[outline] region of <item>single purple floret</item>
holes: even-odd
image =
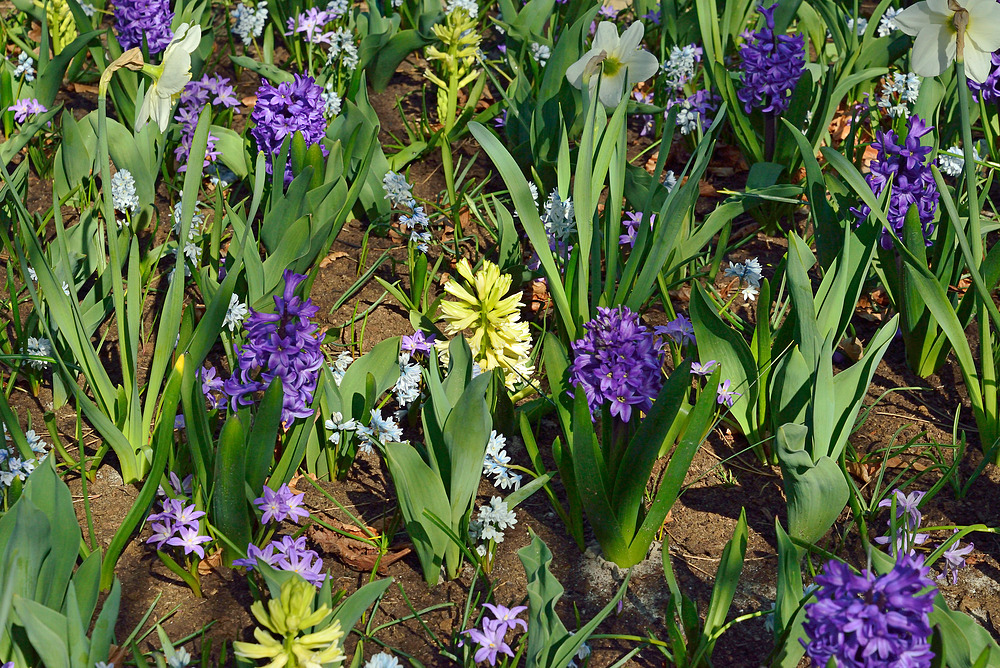
[[[703,364],[696,362],[692,362],[691,368],[691,372],[693,375],[704,376],[708,376],[713,372],[717,362],[716,360],[709,360]]]
[[[717,390],[717,404],[732,407],[737,399],[743,394],[730,390],[731,381],[728,379],[720,383]]]
[[[931,631],[928,615],[933,608],[934,590],[920,592],[933,585],[922,555],[914,558],[903,556],[888,573],[875,577],[868,571],[856,575],[846,564],[834,560],[827,562],[823,572],[815,578],[817,601],[806,605],[806,620],[803,626],[809,641],[801,640],[814,666],[825,666],[832,657],[838,666],[928,668],[934,658],[929,642]]]
[[[768,8],[758,7],[765,20],[765,26],[753,33],[744,32],[743,37],[745,41],[740,50],[742,62],[741,89],[736,93],[739,100],[744,103],[745,112],[749,114],[754,107],[766,113],[782,114],[788,107],[791,95],[805,68],[805,43],[803,35],[775,35],[774,13],[778,5],[774,4]]]
[[[527,610],[527,606],[515,606],[511,609],[504,606],[487,603],[483,606],[491,611],[497,621],[503,623],[506,630],[514,630],[520,625],[524,631],[527,631],[527,622],[517,617],[518,615]]]
[[[960,542],[956,540],[942,555],[945,561],[941,575],[939,579],[947,579],[947,575],[950,570],[952,578],[952,584],[957,584],[958,578],[957,571],[966,566],[965,558],[974,550],[974,544],[970,542],[964,546],[961,546]],[[957,534],[958,529],[954,530]]]
[[[174,36],[170,26],[174,16],[169,0],[114,0],[114,18],[119,42],[124,50],[142,46],[145,39],[150,54],[155,54],[164,50]]]
[[[166,541],[168,545],[183,547],[185,555],[194,553],[203,559],[205,555],[204,550],[200,545],[212,541],[211,537],[200,534],[198,528],[186,527],[182,527],[179,531],[179,536],[173,537]]]
[[[582,338],[572,343],[573,363],[569,380],[573,387],[583,386],[592,416],[595,420],[603,404],[610,404],[610,414],[626,423],[632,418],[633,406],[646,413],[652,408],[652,400],[659,392],[663,382],[661,345],[651,330],[640,322],[639,316],[623,305],[616,308],[599,307],[597,317],[584,325],[585,332]]]

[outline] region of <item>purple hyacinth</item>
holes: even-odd
[[[228,109],[238,107],[240,103],[235,96],[235,90],[227,78],[220,76],[209,76],[205,75],[198,81],[190,81],[181,93],[179,106],[174,118],[181,126],[181,140],[174,152],[176,160],[179,164],[178,172],[186,171],[187,163],[200,113],[206,105],[221,106]],[[217,137],[209,133],[203,166],[207,167],[217,159],[221,153],[216,147]]]
[[[610,403],[610,414],[627,423],[632,416],[633,406],[642,411],[648,411],[662,384],[661,361],[661,345],[651,330],[642,324],[638,315],[625,306],[614,308],[599,307],[597,317],[584,325],[586,331],[583,337],[571,344],[574,357],[570,380],[573,386],[582,385],[592,414],[595,418],[603,404]]]
[[[265,313],[252,310],[244,323],[247,334],[247,343],[240,348],[237,357],[237,367],[223,387],[230,398],[233,410],[253,403],[252,394],[266,389],[274,378],[281,378],[284,395],[283,399],[282,420],[287,428],[295,418],[312,416],[310,407],[323,361],[316,325],[310,320],[319,310],[308,298],[304,301],[295,294],[296,287],[307,277],[285,269],[284,275],[285,287],[282,296],[274,295],[275,313]]]
[[[880,197],[891,181],[892,187],[886,219],[901,238],[906,216],[911,206],[916,205],[926,242],[929,246],[940,194],[937,190],[930,165],[926,161],[927,156],[932,150],[932,146],[922,146],[920,138],[933,129],[917,116],[913,115],[908,119],[907,133],[901,143],[892,130],[876,132],[876,140],[871,144],[877,151],[877,157],[871,162],[870,171],[865,178],[876,197]],[[872,209],[863,203],[850,211],[857,217],[859,224],[869,218]],[[888,231],[883,229],[880,240],[882,247],[887,249],[892,247],[892,238]]]
[[[326,132],[326,122],[324,114],[323,88],[315,83],[314,78],[296,74],[293,82],[282,82],[276,87],[265,80],[257,92],[257,101],[251,116],[255,126],[251,131],[259,149],[267,155],[266,172],[272,174],[272,159],[279,154],[283,140],[301,131],[307,147],[319,143],[324,156],[328,154],[328,150],[321,142]],[[287,183],[291,178],[291,172],[287,171],[285,177]]]
[[[806,620],[803,626],[810,642],[802,641],[814,665],[825,666],[832,656],[841,667],[873,667],[906,666],[910,668],[929,667],[933,658],[928,641],[931,633],[927,615],[933,608],[934,591],[919,593],[932,585],[922,555],[915,558],[903,556],[888,573],[876,577],[866,570],[860,575],[854,573],[846,564],[834,560],[827,563],[823,573],[816,577],[817,601],[806,606]]]
[[[743,87],[736,93],[740,101],[744,103],[745,112],[749,114],[753,108],[759,108],[766,113],[782,114],[787,108],[792,91],[805,69],[804,35],[776,35],[774,16],[777,3],[768,8],[758,7],[758,11],[765,17],[765,27],[751,34],[747,31],[743,33],[745,42],[741,48],[742,70],[741,82]]]
[[[982,95],[982,98],[987,104],[994,104],[1000,101],[1000,51],[992,53],[992,69],[985,82],[981,84],[969,78],[967,82],[973,98],[977,103]]]
[[[150,54],[155,54],[164,50],[174,36],[170,26],[175,14],[171,10],[169,0],[114,0],[114,19],[120,45],[126,50],[135,47],[141,47],[145,38]]]

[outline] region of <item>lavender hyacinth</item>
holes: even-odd
[[[876,197],[880,197],[891,181],[892,187],[887,214],[887,218],[897,235],[901,237],[906,216],[911,206],[916,205],[925,239],[928,246],[934,229],[933,220],[935,216],[940,195],[937,190],[931,169],[925,158],[932,150],[932,146],[922,146],[920,139],[932,129],[918,116],[914,115],[909,118],[906,137],[900,142],[893,130],[876,132],[876,140],[871,144],[877,151],[877,156],[871,163],[870,172],[865,178]],[[860,223],[868,219],[872,209],[864,204],[851,209]],[[880,240],[882,247],[887,249],[892,247],[892,238],[888,231],[883,229]]]
[[[972,93],[973,100],[977,102],[982,98],[987,104],[995,104],[1000,101],[1000,52],[993,52],[991,61],[992,69],[985,82],[981,84],[969,78],[967,83],[969,88]]]
[[[741,58],[743,62],[742,87],[737,94],[740,101],[744,103],[745,112],[749,114],[753,108],[759,108],[765,113],[781,114],[787,109],[791,93],[804,71],[804,35],[774,35],[775,24],[774,15],[777,3],[766,9],[759,6],[758,10],[765,18],[765,27],[751,34],[747,31],[743,35],[745,42],[741,48]]]
[[[661,361],[661,345],[651,330],[640,323],[639,315],[622,305],[614,309],[599,307],[597,317],[584,325],[586,332],[582,338],[572,343],[574,357],[570,380],[573,386],[582,385],[592,414],[595,418],[603,404],[610,403],[610,414],[628,423],[632,416],[633,406],[642,411],[648,411],[662,384]]]
[[[252,311],[244,325],[247,331],[247,343],[238,351],[237,362],[238,367],[224,385],[225,393],[230,397],[232,409],[254,403],[250,394],[265,390],[274,378],[281,378],[284,393],[282,419],[287,428],[295,418],[312,416],[311,404],[323,361],[316,325],[310,320],[319,310],[309,299],[303,300],[295,295],[295,290],[307,276],[284,270],[285,287],[282,296],[274,296],[275,314]]]
[[[279,154],[283,140],[301,131],[307,147],[319,143],[324,156],[328,154],[328,149],[321,143],[326,133],[326,121],[323,113],[325,105],[322,97],[323,88],[315,83],[314,78],[296,74],[293,82],[283,82],[276,87],[265,81],[257,91],[257,102],[251,115],[255,126],[251,131],[259,149],[267,155],[266,172],[271,175],[273,158]],[[286,183],[292,179],[290,170],[285,175]]]
[[[930,667],[933,657],[928,640],[931,634],[927,615],[933,608],[934,591],[919,593],[932,585],[922,555],[915,558],[903,556],[888,573],[876,577],[866,570],[860,575],[856,574],[844,563],[837,561],[827,562],[824,572],[814,579],[818,585],[817,602],[806,605],[806,620],[803,626],[810,642],[801,641],[814,665],[823,666],[833,657],[840,667],[873,667],[906,666],[912,668]]]
[[[174,16],[171,10],[169,0],[114,0],[114,16],[119,42],[124,50],[142,46],[145,39],[150,54],[155,54],[164,50],[174,35],[170,27]]]

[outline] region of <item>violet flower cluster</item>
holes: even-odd
[[[898,138],[894,131],[877,131],[872,147],[876,149],[877,155],[870,165],[870,172],[864,177],[877,198],[891,185],[892,189],[888,202],[887,220],[897,235],[901,237],[906,216],[911,206],[916,206],[925,240],[928,246],[934,229],[933,221],[936,213],[940,195],[937,189],[930,166],[926,159],[933,147],[921,145],[920,139],[933,129],[917,116],[913,114],[908,120],[906,137]],[[872,209],[862,202],[858,207],[851,209],[860,223],[868,220]],[[887,249],[892,247],[892,235],[883,228],[880,240],[882,247]]]
[[[527,610],[527,606],[516,606],[512,608],[487,603],[483,605],[494,615],[492,619],[484,615],[482,619],[482,628],[474,628],[463,631],[477,646],[473,659],[476,664],[488,660],[491,666],[495,666],[499,655],[504,654],[510,657],[516,656],[505,639],[507,632],[515,630],[519,626],[527,632],[527,621],[518,618],[518,615]],[[465,641],[459,641],[460,647]]]
[[[224,383],[223,390],[230,399],[232,409],[253,404],[252,394],[266,389],[274,378],[281,378],[284,393],[282,413],[282,420],[286,427],[296,418],[312,416],[310,406],[324,360],[316,325],[310,320],[319,310],[310,299],[303,300],[294,294],[296,289],[307,277],[285,269],[283,276],[285,283],[283,294],[274,296],[275,314],[250,310],[250,315],[244,323],[247,334],[247,343],[238,350],[237,367],[231,377]]]
[[[317,84],[312,77],[295,74],[293,82],[282,82],[276,87],[265,80],[257,92],[257,101],[251,116],[254,126],[251,132],[259,150],[266,154],[266,172],[271,175],[273,168],[273,159],[279,155],[283,140],[301,131],[307,147],[318,143],[325,157],[329,151],[322,142],[326,132],[326,121],[324,114],[323,88]],[[292,180],[290,164],[285,175],[286,184]]]
[[[421,355],[429,357],[437,335],[433,333],[428,334],[418,330],[412,334],[401,336],[400,350],[413,356]]]
[[[745,43],[741,46],[742,72],[741,78],[742,88],[736,93],[739,100],[744,103],[745,112],[749,114],[754,107],[765,113],[780,114],[787,110],[791,94],[805,69],[805,44],[803,35],[775,35],[774,13],[778,5],[774,4],[768,8],[758,7],[758,11],[764,16],[765,27],[753,33],[743,32]]]
[[[200,533],[200,519],[207,514],[203,511],[199,511],[189,498],[183,496],[179,498],[166,497],[161,500],[161,512],[152,514],[148,518],[154,533],[145,543],[154,544],[157,550],[163,550],[166,545],[183,548],[185,555],[195,554],[202,559],[206,556],[202,544],[213,541],[211,537]],[[171,474],[171,485],[174,493],[179,495],[184,490],[184,486],[178,483],[176,474]]]
[[[303,506],[304,493],[295,494],[289,488],[287,484],[282,484],[277,491],[265,486],[261,497],[254,499],[253,503],[263,512],[261,523],[266,524],[270,522],[280,523],[287,519],[297,523],[301,519],[309,518],[309,513]]]
[[[661,358],[661,345],[652,331],[641,323],[638,315],[625,306],[614,308],[599,307],[597,317],[584,325],[585,335],[570,345],[574,356],[569,382],[574,386],[582,386],[595,421],[602,405],[608,402],[611,414],[624,422],[630,422],[634,407],[645,412],[652,408],[652,401],[662,387]]]
[[[29,116],[46,112],[49,110],[35,98],[26,98],[18,100],[11,105],[7,107],[7,111],[14,111],[14,120],[18,123],[25,123]]]
[[[993,52],[991,61],[992,69],[985,82],[981,84],[969,78],[967,82],[973,98],[978,103],[980,98],[988,104],[995,104],[1000,102],[1000,52]]]
[[[206,105],[220,106],[226,109],[236,108],[240,105],[229,79],[220,75],[210,76],[205,75],[198,81],[192,81],[187,84],[181,94],[179,107],[173,119],[181,125],[181,139],[174,152],[175,158],[179,164],[178,172],[186,171],[188,160],[200,114]],[[219,157],[220,152],[216,147],[217,138],[209,133],[203,167],[207,167]]]
[[[145,39],[150,54],[155,54],[164,50],[174,36],[170,26],[174,16],[169,0],[114,0],[114,18],[119,42],[124,50],[142,46]]]
[[[261,561],[276,569],[296,573],[317,587],[321,586],[327,575],[322,572],[323,562],[316,551],[307,548],[304,535],[295,540],[288,536],[284,536],[279,540],[273,540],[262,550],[252,543],[247,546],[247,558],[233,560],[233,567],[241,566],[251,570]]]
[[[915,558],[904,556],[888,573],[875,577],[867,570],[858,576],[848,565],[835,560],[828,561],[823,573],[814,578],[819,587],[816,593],[817,601],[806,605],[806,619],[803,626],[809,641],[801,640],[814,665],[825,666],[832,657],[840,668],[905,666],[912,668],[928,668],[934,656],[928,643],[932,632],[927,616],[933,608],[934,589],[920,593],[932,585],[921,555]]]

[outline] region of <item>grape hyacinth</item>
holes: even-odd
[[[652,331],[641,323],[638,315],[625,306],[614,308],[599,307],[597,317],[584,325],[586,332],[582,338],[572,343],[571,348],[574,356],[570,379],[572,386],[582,385],[594,421],[605,403],[610,404],[611,415],[626,423],[630,421],[634,407],[643,412],[648,412],[662,384],[661,361],[661,346]]]
[[[832,657],[840,667],[871,667],[906,666],[910,668],[928,668],[934,656],[928,643],[931,632],[927,616],[933,608],[934,591],[919,592],[932,585],[922,555],[915,558],[903,556],[888,573],[876,577],[867,570],[859,575],[854,573],[847,564],[834,560],[827,562],[823,573],[814,578],[819,587],[816,593],[817,601],[806,605],[806,619],[803,626],[809,641],[801,640],[814,665],[825,666]]]
[[[174,36],[170,26],[175,15],[171,10],[169,0],[114,0],[114,18],[119,42],[124,50],[142,46],[145,40],[150,54],[156,54],[164,50]]]
[[[251,132],[259,150],[266,154],[266,172],[271,175],[273,168],[273,160],[279,153],[284,139],[298,132],[302,133],[306,146],[319,144],[324,157],[329,153],[322,141],[326,132],[326,121],[324,115],[323,88],[315,83],[312,77],[295,74],[293,82],[282,82],[276,87],[265,80],[257,92],[257,102],[251,115],[251,120],[255,125]],[[286,184],[291,181],[291,168],[289,164],[285,177]]]
[[[285,283],[283,294],[274,296],[275,314],[251,311],[244,325],[247,332],[247,343],[240,348],[237,357],[237,368],[224,386],[233,410],[253,403],[252,394],[266,389],[274,378],[281,378],[284,393],[282,413],[282,421],[287,429],[296,418],[312,416],[310,406],[324,360],[316,326],[310,319],[319,311],[309,298],[303,300],[294,294],[296,289],[307,277],[286,269],[283,275]]]
[[[804,71],[805,65],[805,44],[803,35],[775,35],[774,13],[778,4],[774,4],[767,8],[759,7],[758,11],[764,16],[765,26],[752,34],[747,31],[743,35],[745,42],[741,47],[742,71],[741,88],[736,95],[744,105],[745,112],[749,114],[754,107],[765,113],[781,114],[787,109],[791,93]]]
[[[921,146],[920,138],[932,130],[920,117],[914,115],[909,118],[906,137],[898,138],[894,131],[877,131],[872,147],[876,149],[878,155],[871,161],[870,172],[864,176],[875,196],[879,198],[892,181],[892,191],[888,201],[887,219],[897,235],[901,237],[905,219],[911,205],[916,205],[925,240],[928,246],[934,229],[933,221],[936,213],[940,195],[937,189],[931,169],[926,160],[927,155],[932,151],[932,146]],[[868,219],[871,213],[870,207],[863,203],[851,209],[860,224]],[[892,247],[892,238],[889,232],[883,229],[880,240],[882,247],[887,249]]]

